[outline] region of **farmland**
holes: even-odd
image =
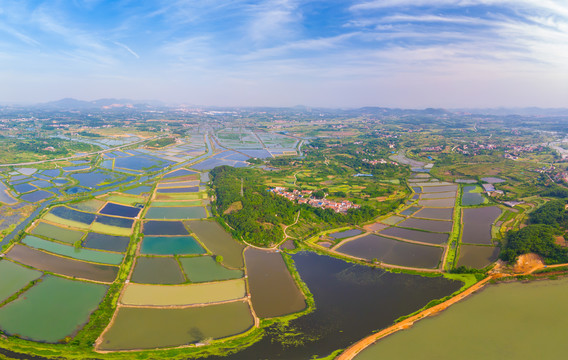
[[[211,357],[218,359],[258,358],[260,353],[275,359],[331,357],[357,340],[407,315],[464,290],[462,280],[472,285],[493,267],[512,232],[531,226],[536,209],[541,208],[559,188],[535,172],[548,157],[530,156],[518,162],[491,154],[473,155],[466,160],[451,151],[462,146],[442,134],[443,125],[417,130],[412,124],[344,117],[322,125],[309,121],[278,127],[267,121],[234,123],[227,119],[200,122],[172,130],[157,124],[160,134],[133,129],[117,137],[108,129],[92,129],[100,136],[63,135],[62,144],[89,143],[81,155],[68,146],[65,159],[47,155],[28,158],[48,162],[0,167],[0,219],[6,222],[0,267],[0,347],[22,354],[76,358],[126,359]],[[268,190],[276,188],[294,195],[293,201]],[[430,150],[442,139],[449,142],[437,154]],[[553,238],[564,245],[558,229]],[[334,204],[352,204],[347,209]]]

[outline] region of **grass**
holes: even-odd
[[[453,224],[452,231],[449,237],[447,249],[447,254],[445,258],[445,264],[443,264],[443,269],[447,270],[451,270],[455,265],[456,261],[459,256],[459,246],[461,235],[462,228],[461,213],[461,204],[462,190],[460,186],[456,200],[454,209],[453,220]]]

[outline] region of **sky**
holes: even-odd
[[[568,107],[568,0],[159,0],[68,0],[62,1],[0,0],[0,103],[35,103],[70,97],[85,100],[104,98],[154,99],[172,103],[227,106],[290,106],[301,105],[331,107],[379,106],[413,108],[438,107]]]

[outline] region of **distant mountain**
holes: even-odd
[[[59,100],[36,105],[36,107],[44,109],[69,110],[109,109],[137,108],[135,109],[158,107],[162,107],[165,105],[158,101],[152,100],[146,101],[142,101],[126,99],[119,99],[109,98],[90,101],[79,100],[72,98],[65,98]]]
[[[506,116],[512,115],[525,116],[568,116],[568,108],[542,108],[536,107],[514,108],[473,108],[451,109],[457,113],[465,113],[483,115]]]

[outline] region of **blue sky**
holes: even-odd
[[[250,105],[291,106],[301,104],[314,106],[347,107],[366,106],[427,107],[568,106],[568,0],[268,0],[264,1],[218,0],[107,1],[99,0],[0,1],[0,102],[36,102],[68,97],[87,99],[110,97],[163,100],[167,102],[206,105]]]

